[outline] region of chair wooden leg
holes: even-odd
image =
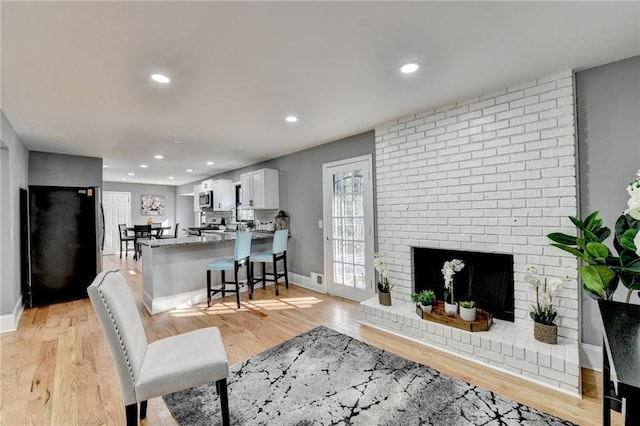
[[[122,241],[120,241],[120,260],[122,257]]]
[[[138,425],[137,411],[137,403],[136,403],[125,406],[125,410],[126,418],[126,422],[127,426],[134,426]]]
[[[225,271],[223,270],[221,270],[221,285],[222,291],[221,289],[222,297],[224,297],[226,296],[226,282]]]
[[[206,274],[207,276],[207,306],[210,307],[211,303],[211,270],[207,270]]]
[[[241,306],[240,301],[240,286],[238,276],[239,266],[237,262],[237,260],[234,268],[235,276],[235,290],[236,292],[237,306],[239,310]]]
[[[230,426],[230,420],[228,400],[227,383],[226,378],[216,381],[216,387],[218,391],[219,396],[221,405],[221,411],[223,423],[224,426]]]
[[[284,271],[285,285],[286,289],[289,289],[288,272],[287,265],[287,261],[286,250],[283,255]]]
[[[140,420],[142,420],[146,418],[147,410],[147,401],[145,400],[140,403]]]
[[[250,257],[245,258],[245,266],[247,275],[248,285],[249,298],[253,300],[254,280],[253,268],[249,266],[252,265],[250,261]]]
[[[262,262],[262,283],[263,289],[266,289],[266,262]]]
[[[279,293],[278,280],[279,279],[277,271],[277,258],[276,254],[273,254],[272,262],[273,272],[273,278],[275,290],[275,295],[279,297]]]

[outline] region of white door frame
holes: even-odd
[[[372,257],[374,250],[374,211],[373,188],[373,177],[372,154],[322,164],[323,166],[323,214],[324,280],[324,292],[332,294],[333,271],[332,220],[332,206],[331,199],[333,192],[332,176],[334,172],[349,165],[362,166],[366,175],[364,192],[364,206],[365,246],[365,270],[366,290],[352,290],[353,295],[342,294],[338,296],[360,301],[375,296],[374,275],[373,261]]]
[[[128,198],[128,208],[125,214],[125,222],[128,226],[132,226],[131,211],[131,193],[122,191],[102,191],[102,197],[103,207],[105,214],[105,237],[107,232],[112,232],[112,236],[114,235],[113,233],[116,232],[118,223],[113,224],[109,222],[113,217],[107,217],[108,205],[105,201],[108,195],[126,195]],[[119,237],[118,237],[116,249],[115,254],[118,254],[120,252],[119,247]],[[106,255],[110,254],[114,254],[111,249],[110,251],[105,250],[103,253]],[[109,227],[115,225],[116,229],[109,229]]]

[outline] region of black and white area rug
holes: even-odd
[[[324,327],[318,327],[231,367],[228,387],[231,425],[443,425],[572,425],[572,423],[544,413],[454,378],[444,375],[433,369],[400,357]],[[181,426],[221,424],[220,406],[214,383],[164,396],[165,401]]]

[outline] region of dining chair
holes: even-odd
[[[122,258],[123,244],[125,249],[125,257],[128,257],[129,243],[132,242],[134,243],[134,252],[135,250],[135,235],[130,235],[128,230],[126,224],[118,224],[119,231],[120,245],[120,258]]]
[[[249,266],[249,260],[251,247],[252,233],[247,232],[237,234],[234,250],[234,256],[231,258],[222,258],[214,260],[206,265],[207,283],[207,306],[210,307],[212,296],[220,292],[224,298],[227,291],[236,292],[237,308],[241,308],[240,299],[240,285],[238,273],[242,265],[246,265],[247,280],[249,292],[249,299],[252,299],[251,274]],[[212,289],[211,271],[221,270],[221,288]],[[227,270],[234,270],[234,281],[227,282],[225,276]],[[234,284],[235,290],[226,290],[226,284]]]
[[[141,257],[141,251],[140,246],[138,242],[140,240],[151,240],[151,225],[134,225],[134,235],[135,239],[134,246],[135,246],[134,259],[137,260]]]
[[[179,223],[176,223],[175,226],[173,235],[165,235],[163,234],[156,238],[160,239],[177,238],[178,238],[179,227]]]
[[[228,401],[227,380],[229,373],[228,360],[219,329],[215,327],[207,327],[161,339],[149,344],[134,298],[126,281],[118,269],[100,272],[87,290],[91,301],[111,352],[119,382],[128,426],[138,424],[138,403],[140,403],[140,420],[146,418],[147,400],[151,398],[214,382],[221,402],[221,411],[224,425],[230,425]]]
[[[266,288],[266,281],[274,282],[276,297],[279,293],[278,282],[279,278],[284,277],[285,283],[285,288],[289,288],[287,264],[286,256],[289,233],[289,229],[283,229],[275,232],[271,251],[266,251],[250,255],[251,269],[251,275],[252,279],[250,287],[253,291],[253,285],[257,282],[262,282],[263,288]],[[254,272],[254,263],[262,263],[262,277],[256,280]],[[283,271],[278,273],[277,262],[282,260],[283,266]],[[266,263],[272,263],[272,272],[266,272]],[[267,276],[272,276],[272,278],[267,278]]]

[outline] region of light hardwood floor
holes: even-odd
[[[276,299],[271,286],[264,290],[257,288],[252,302],[243,292],[242,310],[236,309],[233,295],[207,309],[205,304],[182,310],[150,316],[141,303],[141,265],[130,258],[121,260],[116,256],[105,256],[104,268],[119,267],[131,286],[149,341],[208,326],[220,327],[230,363],[236,363],[316,326],[323,325],[414,361],[431,366],[444,373],[462,379],[520,402],[584,425],[601,424],[601,375],[589,370],[583,370],[583,399],[574,398],[377,330],[358,323],[358,303],[320,294],[292,285],[289,290],[283,289]],[[25,310],[17,331],[0,335],[1,375],[0,425],[63,425],[124,424],[125,420],[118,382],[109,351],[89,299]],[[174,425],[175,421],[159,397],[149,402],[147,425]],[[622,424],[620,415],[615,412],[613,425]]]

